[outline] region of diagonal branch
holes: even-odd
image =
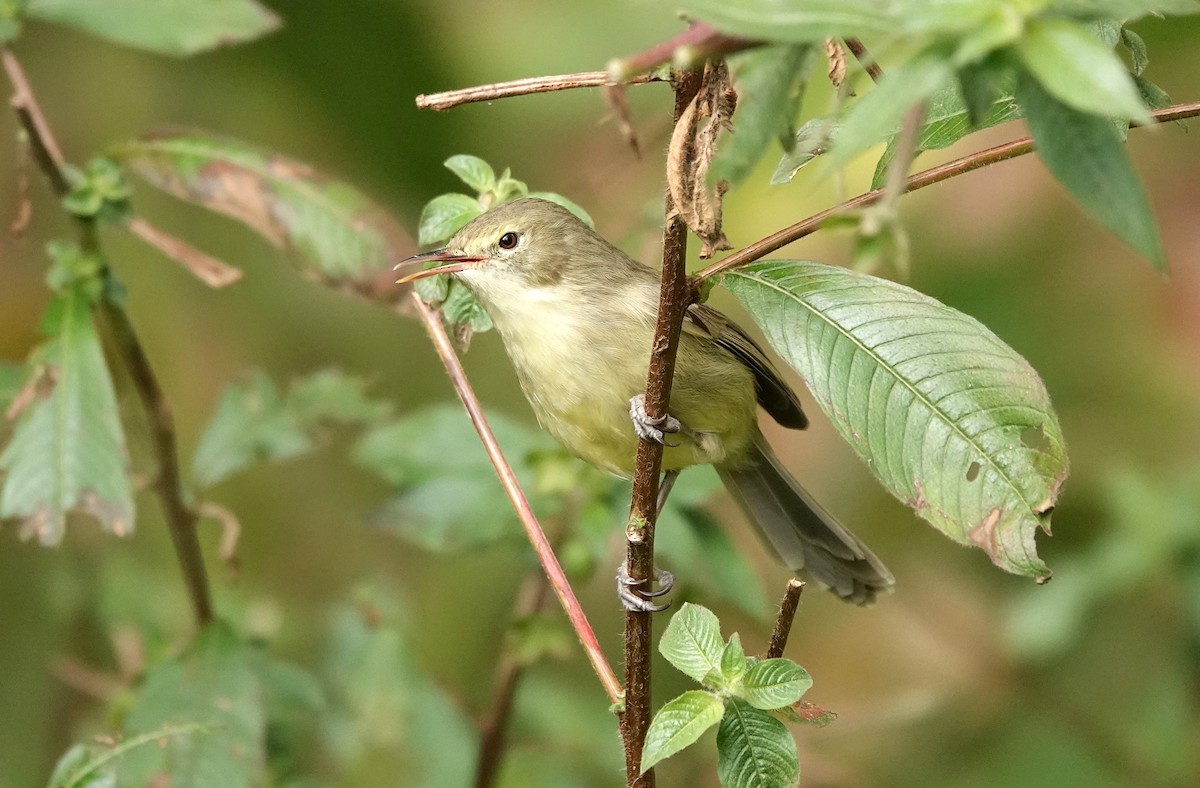
[[[791,243],[817,231],[830,217],[875,203],[883,196],[886,188],[879,188],[859,195],[780,230],[706,266],[696,273],[696,279],[705,279],[753,262]],[[1034,150],[1032,138],[1026,137],[970,154],[910,176],[905,183],[905,194],[983,167],[1025,155]],[[1153,110],[1151,114],[1158,124],[1200,116],[1200,101]]]
[[[620,703],[622,692],[619,681],[604,656],[594,632],[555,555],[549,541],[537,520],[511,466],[505,457],[489,425],[437,313],[426,305],[414,291],[412,297],[417,314],[423,322],[453,385],[467,412],[538,557],[554,592],[567,615],[595,671],[612,703]]]

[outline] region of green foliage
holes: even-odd
[[[230,139],[196,132],[180,133],[163,131],[113,147],[113,155],[144,180],[174,196],[238,220],[293,257],[305,272],[332,283],[362,284],[398,263],[411,249],[411,240],[387,211],[353,186],[324,176],[306,164]]]
[[[1040,378],[1027,362],[979,322],[905,286],[813,262],[771,261],[727,273],[724,283],[758,319],[770,343],[805,379],[825,413],[889,491],[953,540],[983,548],[997,565],[1011,572],[1045,578],[1050,572],[1037,555],[1034,533],[1049,526],[1049,515],[1068,470],[1060,426]]]
[[[1050,171],[1094,216],[1159,269],[1165,271],[1166,261],[1147,197],[1122,145],[1117,130],[1109,121],[1077,110],[1057,99],[1032,80],[1024,77],[1018,84],[1017,96],[1026,112],[1029,126],[1040,157]]]
[[[72,189],[63,199],[64,208],[73,215],[86,218],[95,218],[115,223],[122,223],[130,217],[132,208],[129,202],[130,188],[119,165],[110,157],[100,156],[91,160],[82,172],[73,168],[67,170]]]
[[[789,712],[813,684],[807,672],[789,659],[776,658],[763,660],[746,656],[736,633],[723,642],[717,617],[708,609],[686,602],[670,621],[660,641],[659,650],[672,665],[705,686],[706,690],[691,690],[665,703],[655,715],[647,734],[642,763],[643,772],[697,741],[704,732],[717,724],[718,773],[722,786],[794,786],[800,773],[796,745],[784,725],[769,712]]]
[[[276,14],[255,0],[206,0],[198,3],[185,0],[27,0],[26,12],[29,16],[68,25],[117,43],[167,55],[184,56],[223,46],[252,40],[275,30],[282,24]]]
[[[0,492],[0,517],[21,519],[23,537],[36,536],[43,545],[56,546],[63,537],[68,512],[77,511],[93,515],[105,529],[122,536],[133,531],[134,505],[128,474],[125,442],[112,383],[91,318],[92,280],[82,280],[71,284],[52,302],[44,324],[50,339],[36,351],[29,366],[35,379],[29,384],[37,395],[24,406],[10,440],[0,456],[0,467],[5,471]]]
[[[265,767],[266,717],[263,685],[252,664],[249,649],[228,626],[218,622],[203,629],[194,642],[180,657],[160,663],[148,672],[139,697],[123,726],[127,735],[138,736],[172,725],[191,723],[204,726],[204,730],[171,737],[162,746],[137,749],[126,754],[117,765],[119,783],[142,786],[168,776],[172,785],[190,788],[234,787],[260,784]]]
[[[116,766],[122,756],[131,751],[147,747],[160,747],[175,737],[203,734],[206,729],[203,725],[189,724],[180,726],[166,725],[156,730],[126,739],[118,744],[81,744],[73,746],[58,761],[48,783],[48,788],[114,788],[117,784]]]
[[[431,550],[454,551],[487,545],[517,536],[516,517],[466,414],[457,405],[443,405],[417,411],[393,422],[379,425],[366,434],[354,453],[356,461],[397,488],[390,501],[373,522],[404,539]],[[535,475],[529,460],[533,452],[550,448],[553,444],[546,434],[526,428],[500,415],[489,414],[489,422],[525,490],[531,491],[531,504],[542,513],[547,499],[536,494]]]
[[[221,395],[212,418],[201,439],[192,463],[192,474],[199,487],[211,486],[243,470],[255,461],[288,459],[312,450],[315,438],[324,425],[365,426],[387,417],[391,405],[367,398],[363,381],[326,369],[296,381],[284,397],[263,371],[253,371],[244,380],[231,384]]]
[[[1016,46],[1016,52],[1022,63],[1050,95],[1076,110],[1104,117],[1115,117],[1131,121],[1148,122],[1150,117],[1129,74],[1111,48],[1102,43],[1082,25],[1065,20],[1051,19],[1029,20],[1025,34]]]
[[[762,47],[730,58],[730,66],[735,86],[744,100],[739,102],[733,133],[719,150],[710,170],[710,177],[713,181],[722,180],[735,184],[744,180],[761,157],[772,140],[778,140],[789,152],[793,146],[793,125],[810,74],[816,61],[816,47],[812,45],[783,45]]]

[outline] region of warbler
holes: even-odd
[[[710,305],[691,304],[684,316],[667,418],[656,422],[646,417],[642,400],[659,300],[660,274],[616,248],[564,207],[542,199],[526,198],[498,205],[463,226],[445,248],[412,257],[408,262],[434,261],[442,264],[404,277],[404,282],[440,273],[451,273],[476,296],[490,316],[512,362],[521,387],[540,424],[572,454],[611,474],[632,477],[639,434],[663,442],[664,490],[684,467],[711,463],[738,504],[790,570],[804,572],[843,599],[865,605],[893,588],[894,578],[869,548],[820,507],[778,460],[757,426],[758,404],[783,427],[804,429],[808,422],[797,397],[759,345],[737,325]],[[660,593],[632,589],[620,596],[628,609],[659,610],[646,598]]]

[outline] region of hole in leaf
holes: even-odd
[[[1041,453],[1049,453],[1051,449],[1051,445],[1046,435],[1043,424],[1026,427],[1020,434],[1020,441],[1030,450]]]
[[[978,478],[981,468],[980,462],[974,461],[967,468],[965,476],[967,482],[972,482]]]

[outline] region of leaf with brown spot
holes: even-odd
[[[1030,364],[978,321],[908,287],[867,275],[808,261],[771,261],[732,271],[725,276],[724,283],[757,318],[771,344],[800,373],[834,425],[889,491],[953,540],[982,548],[1001,569],[1044,580],[1050,571],[1036,553],[1036,530],[1049,532],[1050,512],[1069,469],[1062,433],[1043,382]]]
[[[32,370],[33,381],[22,388],[25,400],[20,407],[13,436],[0,456],[0,467],[4,472],[0,496],[0,518],[16,518],[22,520],[22,537],[36,536],[43,545],[56,546],[62,539],[68,512],[91,513],[106,529],[123,536],[133,530],[134,506],[125,443],[112,382],[90,314],[91,300],[85,290],[85,282],[65,290],[52,304],[47,321],[52,338],[36,352]]]
[[[368,287],[377,273],[389,269],[416,249],[410,237],[384,208],[351,185],[327,177],[305,164],[232,140],[195,132],[158,132],[120,146],[112,152],[135,173],[169,194],[237,219],[292,256],[304,271],[327,282]]]

